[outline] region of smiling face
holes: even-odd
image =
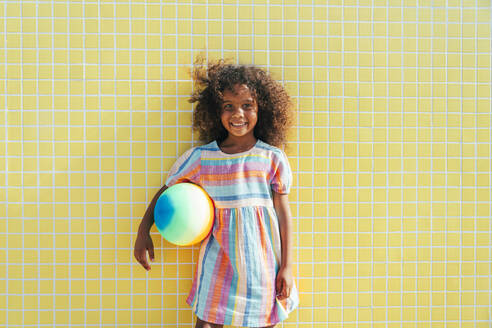
[[[253,140],[255,140],[254,133],[254,128],[258,119],[258,106],[255,99],[246,85],[242,84],[240,85],[235,85],[233,90],[225,90],[223,93],[223,98],[221,106],[221,114],[220,116],[222,124],[228,132],[228,138],[236,139],[237,141],[246,142]]]

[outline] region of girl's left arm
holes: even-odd
[[[281,241],[281,262],[276,281],[277,293],[279,299],[284,299],[289,297],[293,284],[293,278],[291,269],[292,261],[292,225],[291,223],[292,219],[290,209],[288,202],[288,194],[280,194],[273,191],[273,202],[275,210],[277,214],[279,224]]]

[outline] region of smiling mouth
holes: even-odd
[[[243,123],[230,123],[231,126],[236,127],[240,127],[245,126],[248,124],[245,122]]]

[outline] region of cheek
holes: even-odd
[[[226,113],[222,113],[224,114],[221,114],[220,118],[221,124],[223,128],[227,129],[229,120],[230,120],[230,118]]]
[[[250,115],[249,120],[255,123],[256,125],[258,118],[258,113],[256,112],[252,112]]]
[[[219,117],[221,122],[223,122],[228,119],[227,114],[225,113],[221,113]]]

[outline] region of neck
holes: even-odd
[[[236,136],[229,135],[222,143],[222,144],[230,146],[242,147],[246,147],[254,145],[257,141],[257,139],[254,135],[238,137]]]

